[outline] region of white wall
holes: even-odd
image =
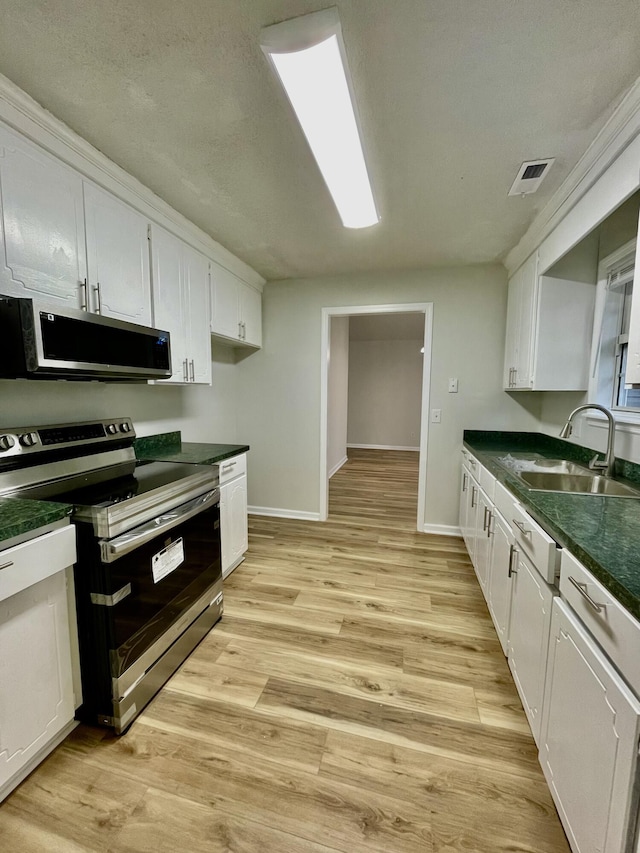
[[[54,423],[62,423],[111,416],[130,416],[133,420],[138,436],[181,429],[184,440],[210,442],[235,443],[237,436],[236,403],[237,388],[233,349],[216,345],[212,348],[213,368],[213,386],[176,387],[139,384],[127,385],[119,383],[13,380],[0,381],[0,427],[36,426]]]
[[[333,317],[331,322],[330,333],[327,396],[328,415],[327,432],[327,467],[329,478],[346,460],[348,396],[350,352],[349,347],[349,317]]]
[[[411,448],[419,449],[420,435],[422,375],[423,356],[420,351],[424,340],[352,340],[350,344],[349,363],[348,427],[347,436],[348,444]]]
[[[442,423],[430,425],[425,518],[427,524],[457,525],[459,454],[463,428],[512,429],[536,429],[541,403],[534,394],[507,395],[501,388],[506,308],[506,274],[502,265],[478,265],[472,266],[267,283],[263,303],[263,350],[239,364],[238,439],[252,444],[249,502],[252,506],[318,514],[319,510],[321,313],[323,307],[426,302],[434,302],[434,326],[431,407],[442,409]],[[459,378],[459,394],[447,394],[447,377]]]

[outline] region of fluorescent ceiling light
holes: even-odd
[[[262,49],[271,62],[285,90],[346,228],[362,228],[376,224],[379,220],[365,162],[351,90],[339,19],[335,7],[264,28],[261,37]]]

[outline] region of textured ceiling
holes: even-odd
[[[267,278],[301,277],[378,269],[418,268],[430,265],[495,261],[504,257],[595,136],[617,100],[640,73],[640,2],[633,0],[337,0],[382,223],[368,230],[344,230],[310,153],[259,48],[260,27],[329,5],[312,0],[49,0],[0,0],[0,71],[58,117]],[[522,160],[555,155],[557,162],[537,195],[524,199],[505,196]]]
[[[364,341],[403,340],[422,341],[424,337],[425,313],[390,313],[388,314],[364,315],[354,315],[349,318],[349,340]]]

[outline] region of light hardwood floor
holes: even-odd
[[[222,853],[568,853],[568,847],[538,763],[536,749],[462,541],[416,533],[417,453],[351,450],[349,462],[331,479],[329,523],[251,518],[249,555],[225,585],[225,616],[122,739],[83,725],[0,807],[0,849],[5,853],[100,851],[196,851]]]

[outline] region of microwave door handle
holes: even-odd
[[[100,544],[102,562],[111,563],[134,550],[157,536],[172,529],[203,511],[210,506],[219,502],[219,490],[215,489],[188,502],[177,509],[163,514],[153,520],[111,540],[103,540]]]

